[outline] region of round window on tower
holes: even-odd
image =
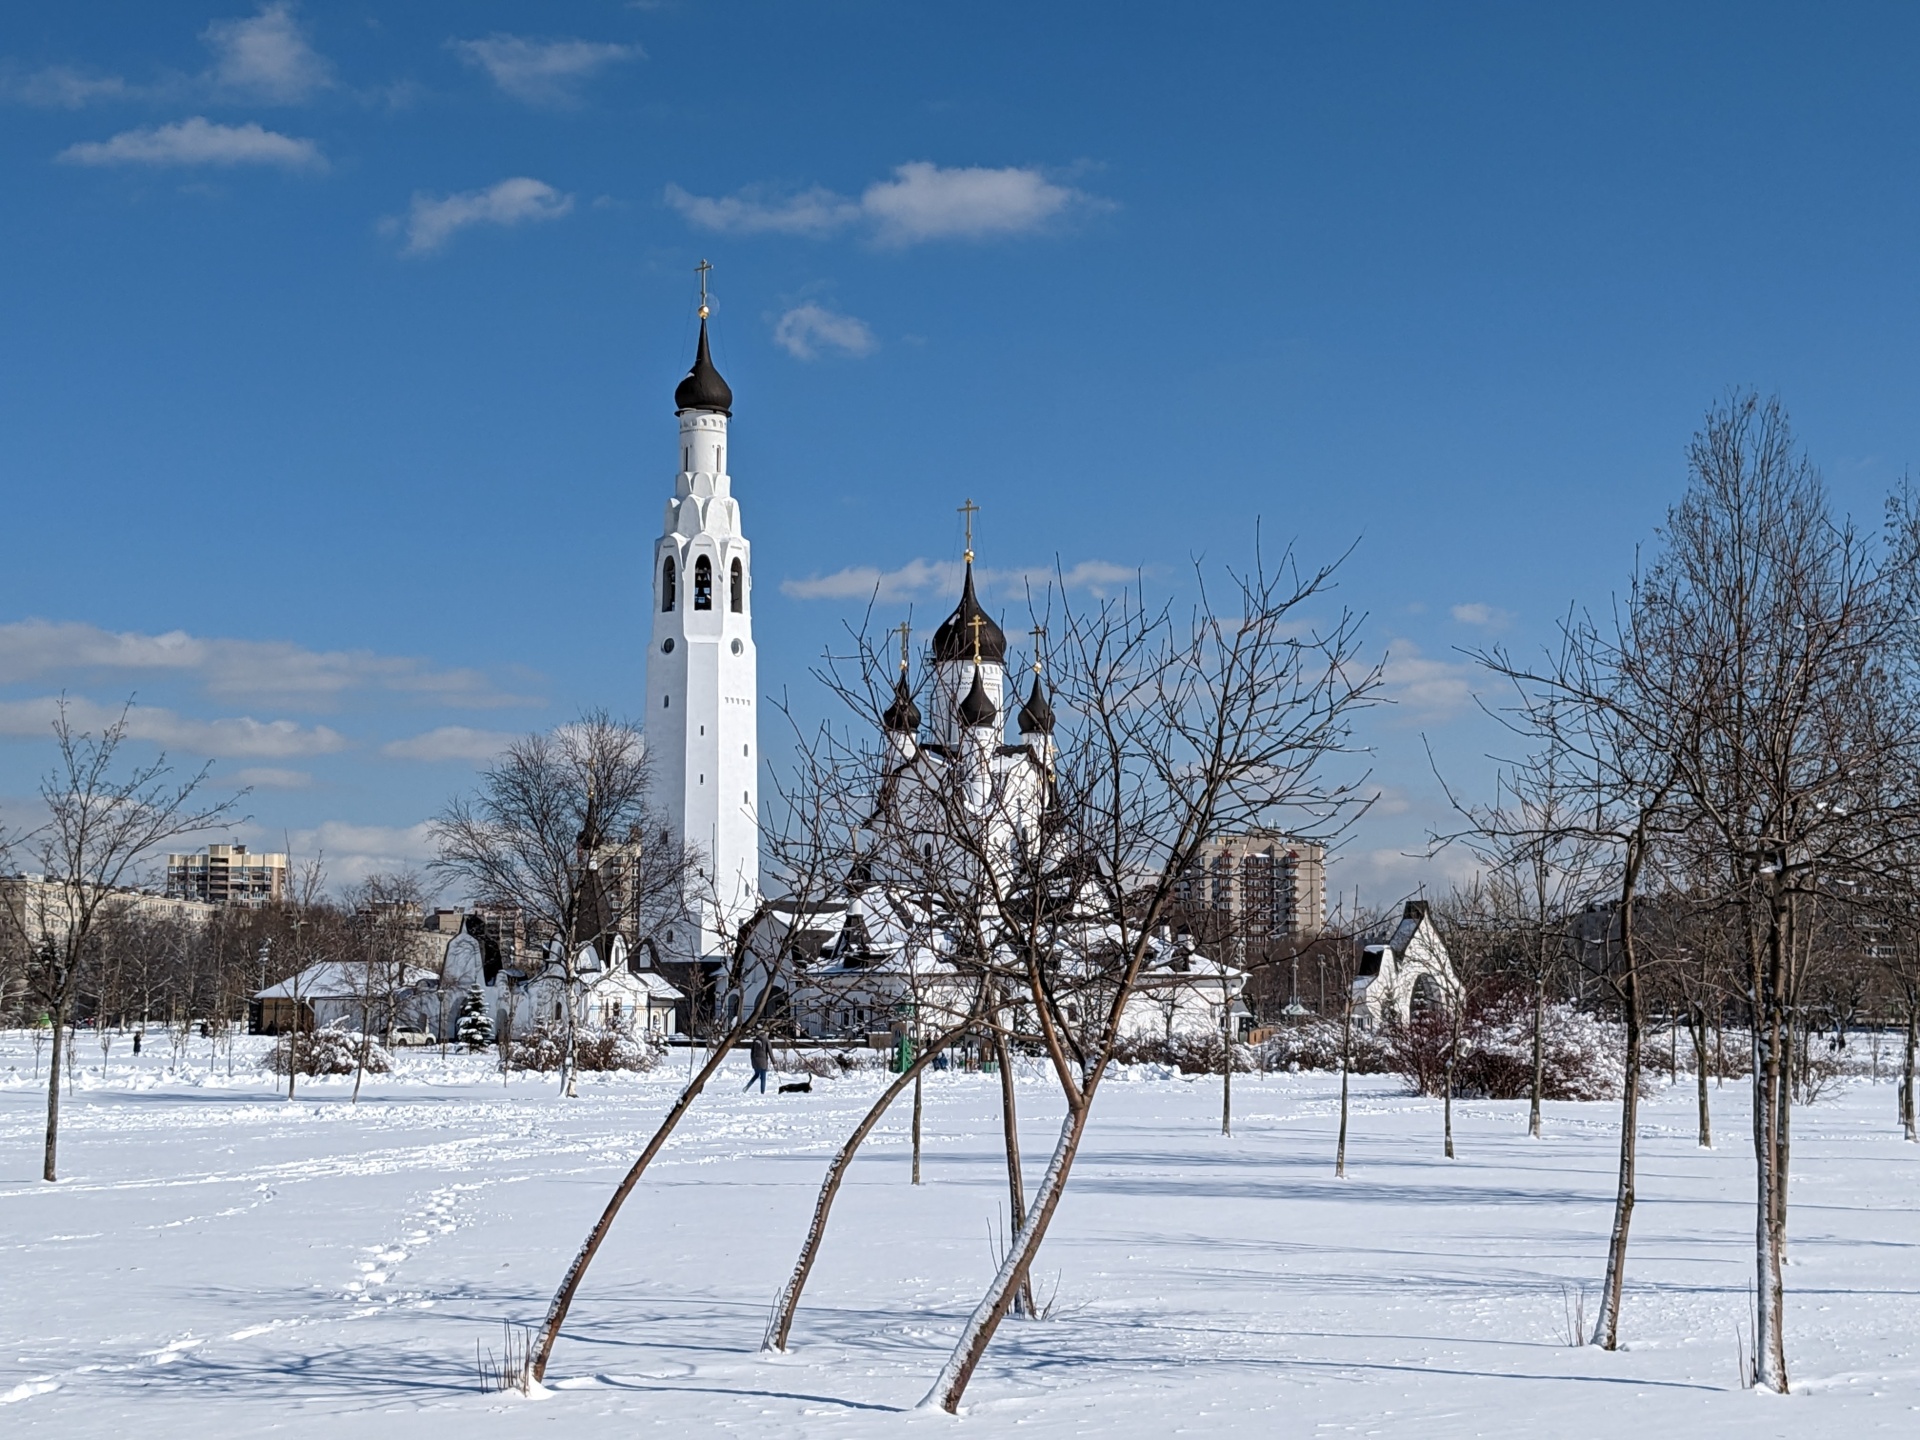
[[[731,650],[734,655],[739,655],[743,653],[743,644],[741,640],[737,638],[731,642]]]
[[[672,653],[675,647],[675,642],[672,637],[668,637],[663,641],[662,648],[663,653]]]

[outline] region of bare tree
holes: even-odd
[[[1495,804],[1481,810],[1448,795],[1456,810],[1469,821],[1467,830],[1439,841],[1464,840],[1485,863],[1482,898],[1506,936],[1520,972],[1528,984],[1532,1005],[1532,1081],[1529,1097],[1528,1135],[1540,1138],[1545,1077],[1544,1032],[1549,985],[1568,967],[1569,924],[1600,884],[1605,845],[1592,833],[1593,791],[1589,774],[1573,768],[1574,758],[1563,744],[1552,743],[1502,772]],[[1551,732],[1558,721],[1534,710]]]
[[[1843,886],[1886,874],[1916,838],[1912,709],[1889,662],[1913,636],[1915,573],[1920,566],[1920,516],[1909,498],[1896,495],[1884,544],[1878,547],[1831,513],[1819,475],[1797,450],[1781,406],[1743,394],[1714,409],[1689,449],[1690,488],[1670,513],[1658,555],[1638,576],[1615,626],[1573,625],[1559,669],[1518,679],[1536,687],[1528,722],[1570,748],[1596,785],[1596,831],[1617,846],[1619,969],[1609,972],[1629,1023],[1629,1049],[1637,1051],[1640,978],[1633,938],[1635,885],[1663,847],[1727,909],[1741,954],[1744,997],[1752,1022],[1756,1202],[1755,1384],[1785,1392],[1788,1381],[1781,1315],[1795,1046],[1819,911]],[[1602,1324],[1613,1334],[1631,1193],[1629,1133],[1623,1134],[1623,1181]],[[1629,1059],[1629,1107],[1639,1071],[1637,1052]]]
[[[372,1053],[376,1025],[391,1045],[398,997],[406,984],[420,930],[425,893],[419,877],[410,872],[372,874],[356,887],[349,901],[356,921],[354,938],[359,952],[351,970],[359,1011],[359,1042],[356,1047],[354,1084],[350,1103],[356,1103]]]
[[[1333,567],[1301,574],[1287,561],[1276,574],[1261,567],[1231,580],[1225,602],[1216,605],[1203,576],[1196,610],[1186,623],[1131,592],[1080,611],[1063,598],[1062,642],[1049,667],[1066,720],[1046,844],[1028,849],[1029,862],[1008,867],[985,848],[991,837],[964,809],[946,818],[958,862],[993,894],[996,936],[981,956],[1010,955],[1067,1106],[1058,1143],[1003,1261],[927,1399],[956,1412],[971,1377],[1028,1274],[1067,1184],[1099,1088],[1122,1034],[1124,1013],[1202,846],[1219,834],[1287,814],[1331,821],[1358,803],[1357,789],[1326,780],[1322,768],[1347,745],[1347,723],[1377,684],[1377,673],[1356,664],[1356,621],[1344,613],[1324,632],[1301,623],[1304,609],[1325,602]]]
[[[62,1037],[74,1021],[73,1009],[86,968],[95,961],[96,929],[119,891],[153,852],[171,840],[208,828],[230,818],[238,797],[207,804],[199,795],[209,768],[176,780],[163,754],[147,762],[130,762],[124,754],[131,703],[97,735],[74,729],[64,698],[52,723],[59,759],[39,787],[46,820],[14,844],[31,854],[44,879],[39,885],[2,888],[4,924],[34,956],[32,985],[51,1017],[55,1042],[49,1081],[42,1178],[56,1181]]]
[[[534,1383],[543,1380],[561,1329],[593,1261],[625,1203],[731,1051],[763,1023],[776,996],[789,993],[804,933],[797,923],[844,881],[847,852],[828,837],[847,833],[844,826],[830,826],[820,803],[821,777],[807,768],[804,749],[797,775],[779,790],[783,811],[781,827],[763,827],[762,845],[788,892],[777,899],[762,899],[748,915],[734,917],[721,904],[712,907],[729,947],[721,991],[736,1001],[727,1030],[716,1035],[705,1063],[695,1072],[617,1186],[563,1277],[551,1303],[529,1366]]]
[[[564,985],[562,1092],[575,1095],[576,963],[581,947],[597,939],[585,897],[601,882],[596,872],[605,857],[618,851],[630,916],[671,918],[683,909],[698,872],[699,855],[693,848],[653,838],[667,833],[647,805],[651,769],[639,730],[595,710],[553,733],[525,735],[483,773],[476,793],[454,799],[432,826],[437,849],[434,871],[465,883],[474,901],[515,910],[557,956]]]

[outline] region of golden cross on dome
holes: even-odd
[[[981,644],[980,639],[981,627],[986,623],[986,617],[982,614],[976,613],[969,622],[973,631],[974,661],[977,667],[981,661]]]
[[[970,565],[974,560],[973,537],[973,518],[979,511],[979,507],[969,497],[963,506],[957,508],[965,518],[966,533],[965,562]]]
[[[1033,668],[1035,675],[1040,674],[1042,669],[1041,658],[1042,643],[1047,633],[1046,626],[1035,626],[1028,632],[1034,637],[1035,645]]]
[[[714,267],[704,257],[696,267],[694,267],[699,279],[700,295],[699,318],[705,321],[709,316],[709,300],[707,284],[707,277]]]
[[[896,629],[900,637],[900,669],[903,676],[908,672],[910,651],[909,647],[910,625],[904,621]]]

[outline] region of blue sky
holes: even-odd
[[[889,606],[929,626],[946,607],[962,498],[979,501],[982,565],[1005,576],[1058,562],[1089,585],[1137,570],[1174,589],[1193,558],[1244,560],[1254,525],[1317,559],[1359,542],[1343,581],[1397,702],[1365,722],[1384,801],[1353,836],[1334,883],[1385,902],[1458,866],[1403,858],[1445,814],[1422,741],[1465,790],[1484,789],[1492,732],[1459,646],[1542,643],[1570,601],[1605,606],[1683,482],[1682,447],[1709,402],[1732,385],[1779,392],[1844,505],[1865,516],[1920,451],[1916,12],[1898,7],[717,4],[144,3],[11,7],[0,20],[0,534],[0,805],[17,820],[47,758],[45,707],[63,691],[84,717],[137,694],[139,733],[254,789],[241,839],[325,853],[337,879],[425,857],[421,825],[503,736],[557,723],[587,704],[639,712],[650,548],[675,463],[670,392],[692,353],[694,262],[715,262],[715,354],[737,395],[732,464],[756,558],[762,688],[808,699],[807,667],[879,576]]]

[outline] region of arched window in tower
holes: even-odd
[[[661,608],[663,612],[671,612],[675,609],[676,601],[677,578],[675,560],[669,556],[664,563],[661,586]]]
[[[712,566],[709,557],[703,555],[696,558],[693,575],[693,608],[698,611],[710,610],[712,606]]]
[[[735,613],[742,613],[744,608],[744,572],[742,562],[736,558],[731,562],[730,579],[730,610]]]

